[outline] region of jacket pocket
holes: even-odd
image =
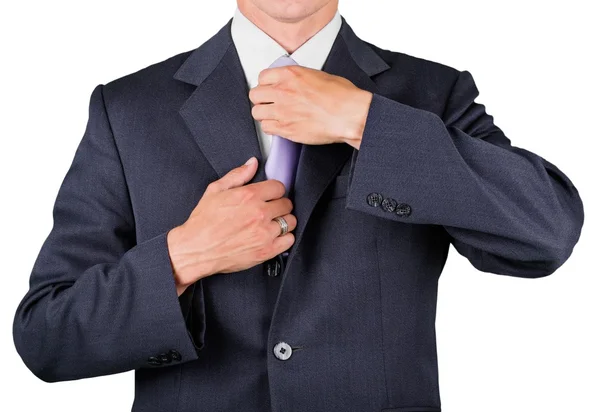
[[[346,197],[347,195],[349,180],[349,174],[344,174],[346,175],[341,175],[336,177],[332,186],[329,190],[329,194],[326,196],[328,199],[332,199]]]

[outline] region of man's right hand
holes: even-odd
[[[245,185],[255,174],[259,163],[253,156],[246,164],[231,170],[224,176],[208,185],[205,192],[185,223],[170,230],[167,235],[167,242],[177,288],[177,294],[181,295],[185,289],[199,279],[218,273],[228,273],[240,271],[257,265],[289,249],[293,244],[295,238],[291,231],[296,227],[297,221],[294,215],[290,214],[293,208],[292,202],[286,197],[282,197],[285,193],[285,187],[282,182],[272,179],[256,183]],[[288,224],[289,232],[280,237],[280,225],[273,219],[281,215]]]

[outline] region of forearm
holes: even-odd
[[[197,359],[197,350],[187,329],[182,311],[176,295],[166,246],[165,233],[131,248],[117,263],[98,263],[76,275],[67,271],[60,273],[59,264],[53,257],[50,242],[42,251],[34,267],[31,289],[18,307],[13,329],[16,348],[26,364],[35,375],[46,381],[59,381],[111,374],[154,365],[150,362],[151,358],[174,350],[180,354],[180,359],[172,359],[171,364]],[[52,268],[52,281],[44,281],[46,272]]]
[[[413,108],[378,95],[374,95],[354,166],[347,204],[348,208],[405,223],[443,225],[451,236],[458,251],[468,257],[475,266],[483,270],[520,276],[537,276],[551,273],[566,260],[578,239],[583,221],[583,207],[576,188],[560,170],[537,155],[513,146],[485,112],[483,106],[470,102],[477,93],[468,75],[458,85],[462,101],[451,100],[447,118],[443,119],[433,113]],[[410,214],[386,211],[381,205],[371,206],[367,200],[370,193],[380,193],[387,203],[410,204]]]

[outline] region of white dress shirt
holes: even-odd
[[[236,8],[231,25],[231,33],[249,88],[255,87],[258,83],[258,76],[261,71],[269,67],[275,60],[284,55],[289,56],[300,65],[321,71],[343,21],[338,11],[331,21],[290,55],[286,51],[283,47],[254,24]],[[270,151],[272,135],[268,135],[263,132],[259,121],[254,120],[255,125],[262,155],[265,161]]]

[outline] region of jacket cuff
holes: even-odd
[[[432,140],[439,139],[441,119],[433,113],[397,102],[378,94],[373,94],[359,150],[355,152],[352,159],[351,178],[346,204],[348,209],[364,212],[374,216],[409,223],[428,223],[423,205],[432,194],[423,193],[424,186],[420,185],[423,179],[431,179],[444,180],[431,176],[423,176],[419,163],[428,161],[431,142],[425,143],[423,139]]]
[[[167,233],[164,232],[138,245],[130,251],[128,258],[132,267],[136,268],[145,279],[146,287],[155,291],[154,295],[155,299],[148,299],[147,308],[152,320],[148,326],[147,351],[140,356],[145,363],[141,366],[160,367],[191,361],[197,359],[200,351],[204,345],[204,303],[200,281],[190,286],[179,297],[177,293],[174,275],[168,250]]]

